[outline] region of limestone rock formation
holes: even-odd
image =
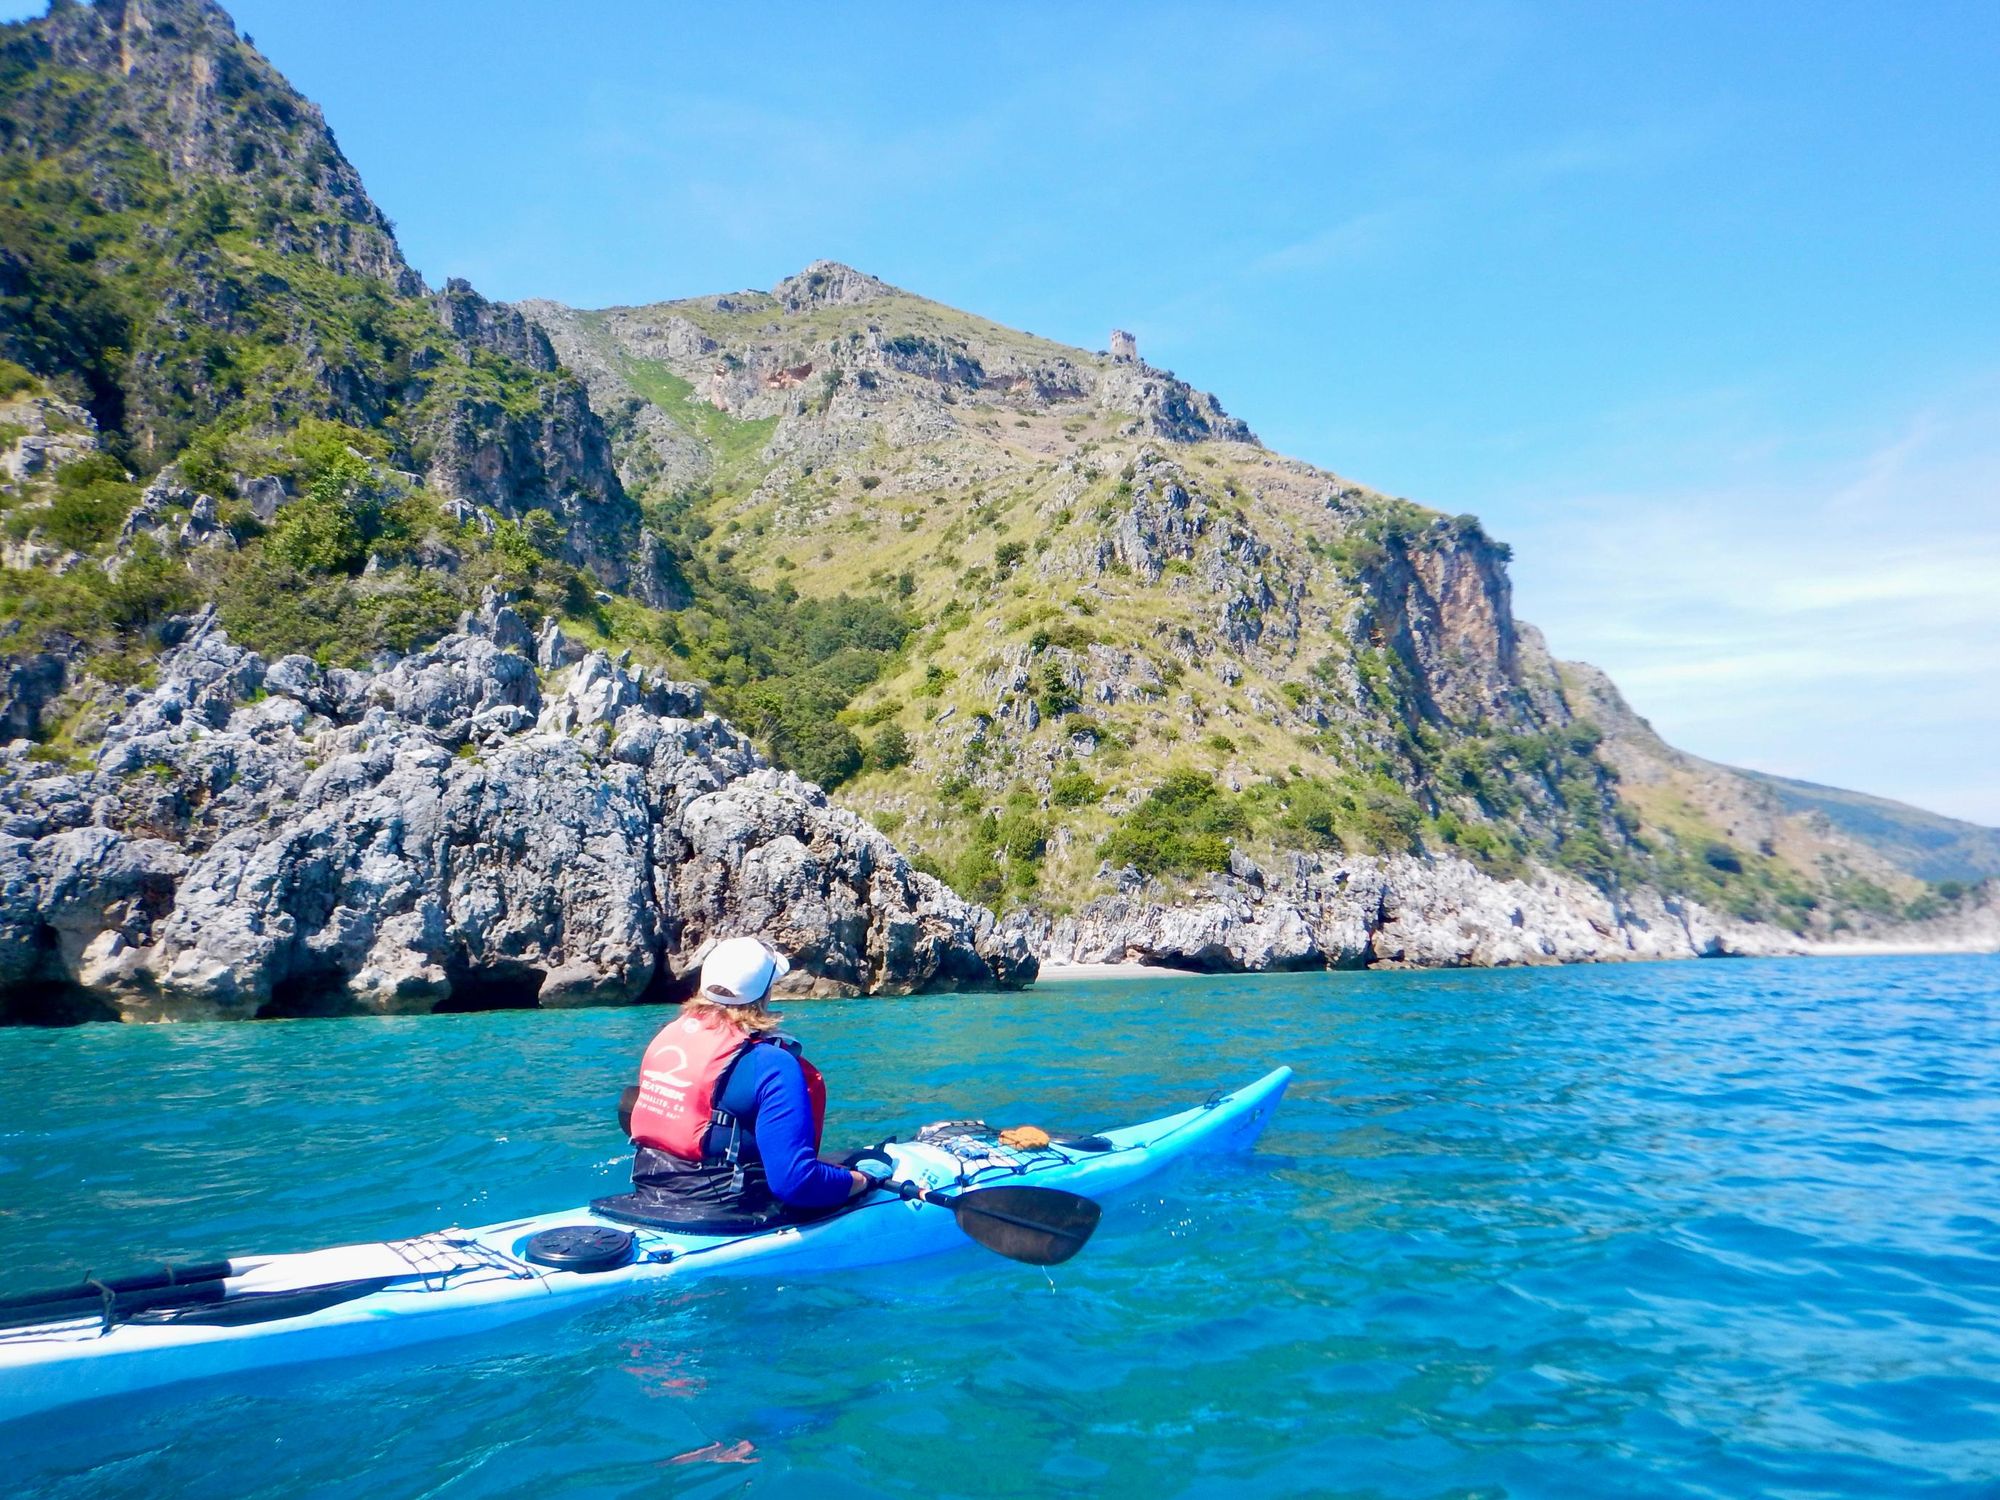
[[[542,682],[532,652],[557,663],[571,655],[553,628],[538,641],[511,608],[494,601],[460,633],[381,671],[322,670],[304,656],[270,662],[235,645],[204,615],[161,661],[157,686],[105,703],[89,770],[62,770],[31,760],[20,742],[0,756],[0,994],[19,1020],[83,1013],[143,1019],[622,1002],[682,994],[707,939],[739,932],[762,933],[794,956],[791,992],[846,994],[1031,981],[1036,965],[1023,940],[909,865],[885,837],[793,775],[770,768],[742,736],[702,708],[699,690],[591,653]]]
[[[80,406],[53,398],[25,397],[0,403],[0,430],[17,434],[0,449],[0,483],[16,483],[39,475],[57,473],[66,464],[98,450],[97,425],[90,413]]]

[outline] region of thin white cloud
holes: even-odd
[[[1426,200],[1412,199],[1352,215],[1303,239],[1265,253],[1253,263],[1257,271],[1279,273],[1316,269],[1359,262],[1388,255],[1421,231],[1431,215],[1432,205]]]
[[[1643,490],[1590,488],[1519,505],[1532,519],[1514,527],[1518,608],[1545,629],[1557,654],[1596,661],[1671,741],[1710,757],[1896,797],[1975,821],[2000,824],[2000,593],[2000,382],[1980,381],[1874,435],[1822,436],[1817,460],[1799,460],[1795,441],[1743,444],[1740,457],[1713,457],[1710,471]],[[1611,436],[1612,462],[1624,440]]]
[[[1485,172],[1485,185],[1504,191],[1528,190],[1580,177],[1629,174],[1665,165],[1710,145],[1718,136],[1721,123],[1710,104],[1699,112],[1649,120],[1621,129],[1600,128],[1569,133],[1503,157]]]
[[[1420,190],[1385,203],[1352,211],[1310,234],[1269,250],[1254,259],[1252,269],[1267,274],[1293,274],[1381,259],[1436,236],[1450,220],[1472,221],[1491,212],[1495,200],[1531,193],[1579,177],[1629,174],[1651,170],[1700,148],[1714,136],[1714,122],[1691,117],[1641,122],[1627,129],[1572,133],[1488,160],[1455,156],[1413,168]]]

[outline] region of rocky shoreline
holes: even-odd
[[[1137,965],[1204,974],[1323,969],[1497,967],[1703,958],[2000,952],[2000,908],[1989,904],[1946,922],[1881,926],[1842,942],[1805,939],[1774,926],[1734,921],[1689,900],[1643,888],[1614,898],[1583,882],[1544,871],[1533,881],[1495,879],[1460,859],[1427,855],[1380,858],[1291,855],[1281,881],[1259,871],[1215,877],[1208,897],[1167,903],[1141,893],[1105,899],[1059,917],[1032,910],[1008,915],[1001,930],[1019,934],[1045,967],[1083,971]]]
[[[710,937],[762,932],[795,956],[791,993],[844,995],[1031,982],[1036,968],[1023,940],[907,862],[884,836],[792,774],[770,768],[745,737],[702,708],[700,690],[576,647],[552,624],[536,637],[511,607],[492,601],[456,635],[380,671],[323,670],[300,655],[270,662],[233,644],[205,613],[161,659],[156,685],[92,705],[69,732],[92,743],[76,767],[54,764],[20,740],[0,753],[0,1020],[201,1019],[619,1003],[679,996]]]
[[[1056,917],[1033,911],[1011,914],[1002,929],[1018,933],[1043,961],[1055,964],[1113,964],[1134,961],[1209,972],[1378,967],[1482,967],[1798,953],[1804,947],[1782,931],[1732,922],[1689,902],[1644,889],[1616,900],[1582,881],[1543,874],[1538,881],[1496,880],[1463,860],[1442,856],[1332,857],[1293,854],[1282,872],[1269,872],[1237,859],[1230,874],[1214,876],[1206,896],[1167,905],[1142,890],[1092,903],[1077,913]]]

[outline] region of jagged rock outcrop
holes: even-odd
[[[1517,625],[1511,608],[1511,587],[1504,564],[1508,551],[1490,541],[1474,523],[1439,517],[1419,537],[1389,536],[1380,546],[1378,556],[1357,571],[1359,602],[1352,633],[1361,641],[1378,643],[1399,658],[1415,691],[1418,709],[1428,716],[1470,721],[1485,717],[1509,718],[1517,714],[1523,679],[1519,669]]]
[[[796,312],[818,307],[861,305],[892,294],[894,289],[877,278],[834,261],[820,259],[796,275],[783,279],[771,293],[787,311]]]
[[[52,398],[28,397],[0,403],[0,430],[11,430],[19,434],[0,451],[0,483],[12,483],[58,472],[65,464],[98,451],[99,444],[95,420],[88,411],[77,405]]]
[[[583,329],[576,313],[557,304],[531,299],[520,306],[550,341],[563,365],[586,382],[594,410],[601,414],[618,460],[618,477],[629,489],[690,487],[712,473],[712,461],[700,440],[673,416],[645,398],[628,377],[624,362],[610,357]],[[669,317],[655,321],[637,320],[628,330],[626,347],[633,358],[691,367],[708,358],[716,343],[684,317]]]
[[[1245,422],[1228,414],[1214,395],[1197,390],[1171,373],[1137,362],[1136,353],[1131,361],[1116,360],[1106,365],[1097,386],[1097,402],[1104,409],[1134,413],[1133,431],[1183,444],[1212,440],[1256,444],[1258,440]]]
[[[206,616],[161,660],[158,685],[103,705],[91,769],[71,772],[31,760],[22,742],[0,753],[0,1008],[17,1020],[90,1013],[134,1020],[356,1010],[397,1013],[514,1002],[561,1006],[678,995],[710,937],[762,933],[794,956],[791,992],[842,994],[1028,982],[1036,969],[1023,941],[910,865],[885,837],[796,777],[770,768],[741,734],[702,709],[699,690],[591,653],[543,683],[531,651],[558,663],[570,654],[552,630],[537,639],[510,607],[493,602],[461,632],[382,671],[323,670],[298,655],[271,662],[232,644]]]
[[[431,300],[440,322],[460,343],[460,356],[470,363],[479,349],[506,356],[539,371],[552,372],[559,367],[555,353],[544,330],[520,311],[508,305],[488,302],[463,278],[451,278]]]
[[[545,329],[515,308],[487,301],[463,280],[454,279],[431,301],[440,323],[458,342],[461,356],[469,365],[480,351],[500,355],[552,378],[539,382],[534,409],[468,394],[440,408],[422,443],[429,455],[425,481],[436,490],[518,521],[534,509],[545,509],[562,525],[566,558],[590,569],[603,585],[661,607],[682,607],[690,598],[676,560],[644,527],[639,509],[622,486],[606,432],[581,382],[563,373]]]

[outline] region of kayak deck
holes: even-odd
[[[218,1375],[353,1355],[454,1337],[636,1291],[690,1275],[836,1270],[917,1258],[965,1243],[948,1208],[884,1194],[872,1194],[824,1219],[732,1234],[633,1226],[578,1208],[466,1230],[448,1229],[409,1239],[280,1256],[232,1258],[209,1300],[136,1313],[124,1321],[72,1308],[47,1322],[0,1328],[0,1422],[75,1403]],[[1190,1154],[1246,1148],[1257,1139],[1283,1095],[1292,1070],[1283,1067],[1247,1086],[1171,1116],[1108,1132],[1085,1143],[1018,1149],[991,1143],[889,1144],[895,1179],[953,1193],[1003,1184],[1059,1187],[1085,1195],[1110,1193]],[[527,1259],[527,1241],[547,1229],[592,1225],[631,1233],[631,1259],[610,1270],[553,1269]]]

